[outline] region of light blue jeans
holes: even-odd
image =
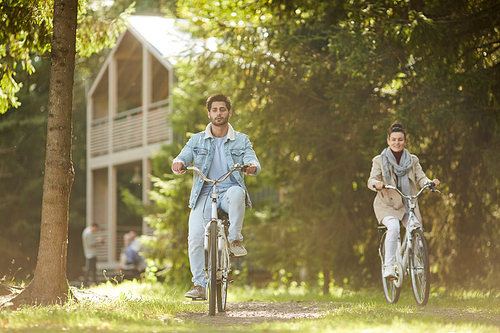
[[[190,213],[189,221],[188,248],[190,264],[190,268],[193,276],[192,281],[195,285],[199,285],[205,288],[206,284],[205,261],[204,246],[205,226],[211,218],[211,192],[199,196],[197,203]],[[235,240],[243,241],[243,237],[241,233],[245,210],[245,202],[246,194],[244,189],[238,186],[233,186],[226,190],[219,191],[218,208],[228,213],[230,222],[228,241],[230,243]]]

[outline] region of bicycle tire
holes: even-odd
[[[421,229],[417,229],[412,232],[412,253],[410,253],[410,269],[412,284],[412,288],[415,300],[419,306],[425,306],[428,301],[430,289],[430,270],[428,253],[427,242]]]
[[[220,264],[220,278],[217,282],[217,298],[218,312],[226,312],[227,297],[228,277],[230,261],[229,254],[226,241],[224,241],[223,250],[221,251],[219,260]]]
[[[218,254],[217,233],[217,222],[211,222],[209,233],[210,231],[209,240],[209,251],[208,256],[209,260],[208,267],[209,272],[208,276],[209,280],[209,315],[214,317],[216,308],[216,301],[217,279],[216,280],[217,272],[217,258]]]
[[[397,303],[399,299],[401,291],[401,286],[397,287],[394,281],[387,279],[383,277],[384,271],[385,246],[385,240],[386,234],[385,232],[381,239],[380,244],[380,248],[381,270],[381,275],[384,293],[387,302],[391,304]]]

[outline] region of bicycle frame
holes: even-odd
[[[217,222],[218,226],[218,235],[223,238],[227,245],[227,238],[224,231],[224,227],[222,224],[222,220],[218,218],[217,204],[219,195],[216,191],[216,184],[224,182],[234,171],[244,171],[247,167],[237,164],[222,178],[214,180],[208,179],[198,168],[194,166],[186,167],[187,170],[192,170],[198,173],[203,179],[205,181],[213,184],[213,188],[211,196],[211,217],[210,222],[206,224],[205,229],[205,241],[204,246],[206,251],[208,248],[208,239],[210,224],[213,222]],[[222,249],[222,242],[219,242],[219,251],[223,250]]]

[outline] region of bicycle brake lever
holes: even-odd
[[[248,165],[241,165],[238,163],[237,162],[234,166],[234,168],[243,172],[245,172],[247,168],[251,167]]]

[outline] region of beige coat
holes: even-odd
[[[369,189],[377,192],[373,205],[375,214],[379,224],[385,216],[393,216],[400,220],[404,217],[405,211],[401,196],[394,190],[384,189],[377,191],[374,186],[377,182],[382,181],[386,184],[397,186],[397,177],[394,173],[391,165],[390,170],[391,177],[390,181],[386,180],[383,170],[382,157],[379,155],[373,158],[371,172],[367,184]],[[420,188],[424,186],[426,182],[430,182],[423,171],[419,161],[418,157],[412,154],[413,164],[408,174],[411,192],[412,196],[418,193],[417,184]],[[421,223],[423,223],[421,215],[417,204],[415,211],[417,217]]]

